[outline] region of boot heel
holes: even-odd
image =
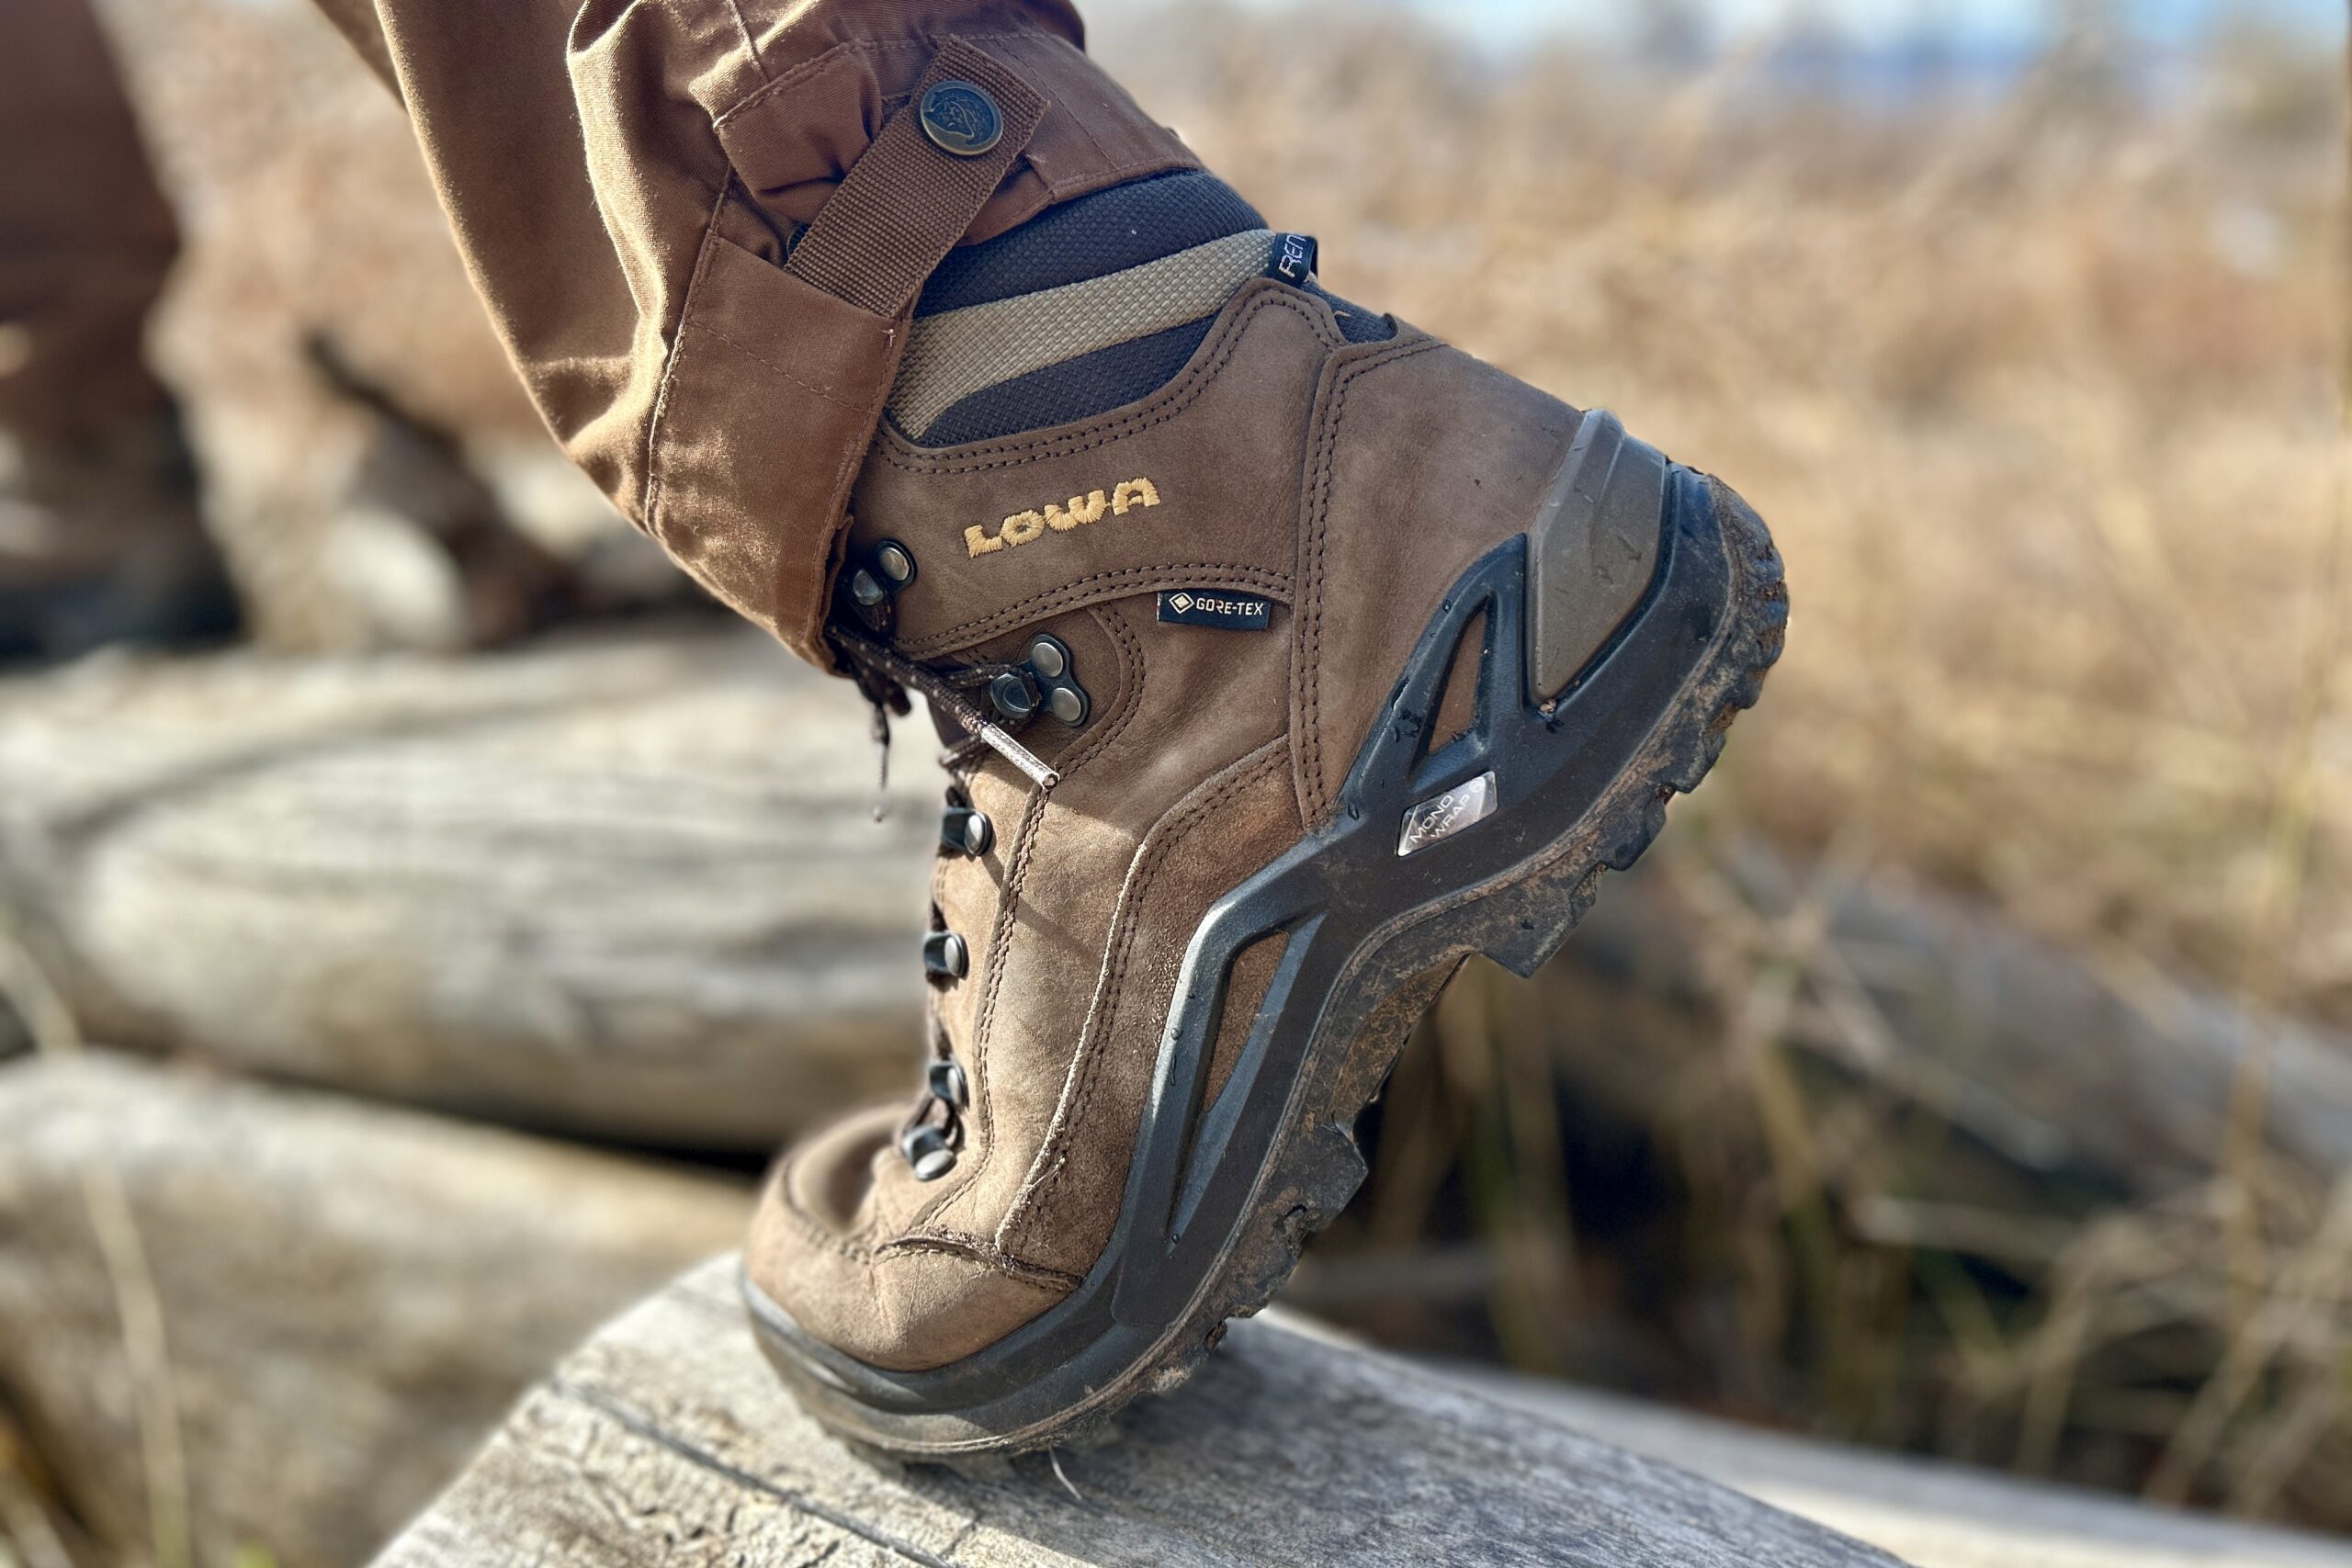
[[[1616,416],[1601,409],[1588,412],[1528,533],[1525,648],[1529,694],[1539,704],[1555,701],[1638,610],[1658,572],[1664,549],[1670,466],[1659,450],[1627,435]]]

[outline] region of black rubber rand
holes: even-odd
[[[1628,866],[1661,825],[1668,795],[1695,786],[1719,750],[1730,714],[1752,703],[1786,621],[1780,568],[1760,524],[1735,494],[1692,470],[1672,467],[1663,487],[1656,571],[1638,604],[1563,691],[1536,693],[1525,619],[1531,580],[1526,535],[1500,546],[1462,575],[1420,637],[1379,724],[1354,762],[1331,822],[1217,901],[1190,942],[1115,1227],[1100,1260],[1069,1296],[993,1346],[936,1371],[897,1374],[863,1364],[807,1335],[747,1278],[743,1291],[769,1358],[820,1418],[854,1440],[913,1458],[1020,1450],[1066,1440],[1141,1391],[1170,1387],[1205,1351],[1225,1316],[1261,1305],[1288,1275],[1305,1236],[1334,1218],[1364,1175],[1351,1128],[1386,1075],[1408,1028],[1464,956],[1481,951],[1524,976],[1552,954],[1589,904],[1600,868]],[[1203,1105],[1229,967],[1238,953],[1274,932],[1287,939],[1252,1032],[1214,1103]],[[1492,774],[1492,815],[1407,855],[1399,830],[1415,807]],[[1430,751],[1429,731],[1466,630],[1483,627],[1477,718],[1468,732]]]

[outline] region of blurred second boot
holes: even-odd
[[[242,627],[239,604],[220,552],[203,526],[194,470],[176,415],[168,409],[66,442],[29,443],[0,432],[0,661],[62,660],[115,643],[180,648],[209,645],[233,637]]]

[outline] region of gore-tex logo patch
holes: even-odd
[[[1272,602],[1266,598],[1224,591],[1190,589],[1160,592],[1158,602],[1158,618],[1160,623],[1249,631],[1266,630],[1271,623]]]

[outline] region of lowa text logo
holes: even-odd
[[[1157,485],[1146,477],[1121,482],[1110,491],[1095,490],[1082,497],[1071,497],[1066,506],[1054,504],[1006,517],[994,534],[979,524],[967,527],[964,533],[969,557],[976,558],[1034,542],[1049,535],[1066,533],[1101,521],[1105,515],[1123,516],[1134,509],[1159,507],[1162,501]]]

